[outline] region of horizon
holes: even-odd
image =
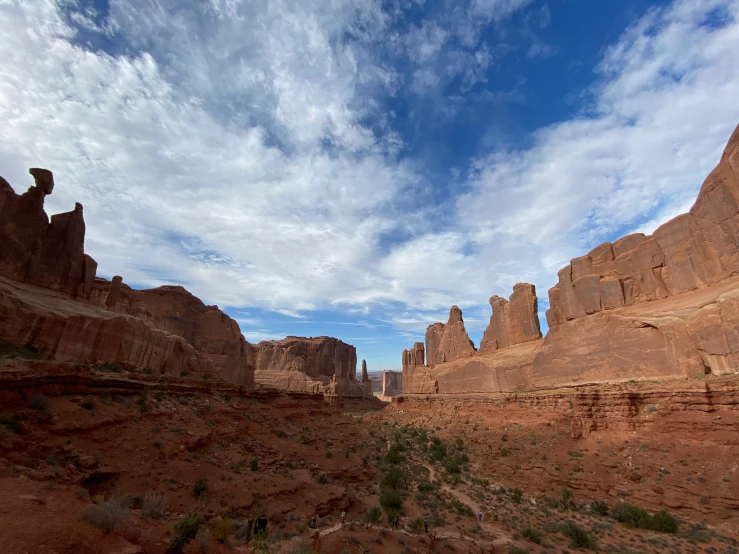
[[[34,1],[12,1],[0,7],[0,20],[7,36],[0,46],[1,175],[19,192],[32,183],[26,169],[41,166],[54,172],[56,187],[46,201],[49,214],[69,211],[77,201],[85,206],[86,252],[98,261],[100,277],[119,275],[134,289],[181,284],[208,305],[217,305],[236,320],[249,343],[295,336],[332,336],[357,347],[358,369],[366,358],[369,373],[401,369],[401,351],[424,339],[427,325],[446,321],[452,304],[461,307],[468,334],[478,348],[491,313],[489,296],[509,297],[516,282],[536,285],[542,334],[546,334],[547,291],[557,282],[557,271],[596,246],[634,232],[652,233],[658,226],[689,209],[739,119],[739,0],[611,1],[584,4],[559,0],[466,0],[461,4],[444,1],[276,2],[141,0]]]

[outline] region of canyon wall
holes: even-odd
[[[275,341],[263,341],[251,347],[254,353],[255,383],[267,386],[299,392],[321,393],[329,383],[332,377],[336,375],[339,395],[346,396],[371,397],[372,393],[371,383],[368,377],[358,382],[356,378],[357,355],[355,347],[332,337],[313,337],[309,338],[289,336],[284,339]]]
[[[110,281],[96,277],[97,263],[84,253],[85,226],[82,206],[77,203],[73,211],[48,217],[44,209],[44,198],[53,192],[54,180],[51,171],[35,168],[30,170],[36,184],[20,196],[0,177],[0,339],[37,348],[42,355],[55,360],[91,363],[114,362],[129,368],[148,368],[164,374],[196,373],[238,384],[253,385],[255,367],[273,386],[319,392],[333,375],[338,375],[341,392],[351,396],[371,396],[371,384],[364,370],[362,383],[356,381],[356,352],[354,347],[329,337],[309,338],[289,337],[283,340],[250,345],[244,338],[237,323],[216,306],[208,306],[181,286],[164,286],[148,290],[133,290],[117,275]],[[293,380],[302,384],[292,387]]]
[[[647,379],[684,378],[707,374],[724,375],[739,371],[739,162],[739,126],[732,135],[717,167],[707,177],[691,210],[660,226],[652,235],[634,234],[597,246],[586,255],[575,259],[558,273],[558,284],[549,290],[550,307],[546,315],[550,329],[545,339],[540,339],[535,291],[531,285],[517,284],[509,302],[495,296],[490,299],[493,313],[478,353],[442,362],[439,357],[441,324],[433,324],[427,332],[427,351],[432,347],[437,354],[429,357],[427,366],[403,352],[403,387],[405,393],[442,393],[516,391],[576,384]]]
[[[382,395],[387,397],[396,396],[403,392],[402,385],[402,372],[384,370],[382,374]]]

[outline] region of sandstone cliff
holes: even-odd
[[[550,307],[546,314],[550,329],[544,340],[537,340],[538,322],[534,287],[517,285],[509,303],[497,296],[490,299],[494,312],[477,355],[436,365],[410,364],[406,351],[403,355],[403,389],[407,393],[515,391],[574,384],[661,378],[683,378],[710,373],[720,375],[739,372],[739,243],[739,130],[737,126],[717,166],[703,184],[692,210],[660,226],[651,236],[633,234],[595,248],[586,255],[572,260],[558,275],[559,283],[549,291]],[[427,330],[427,345],[439,343],[439,324]]]
[[[474,345],[468,336],[465,328],[461,310],[456,306],[452,306],[447,324],[436,323],[428,327],[426,334],[426,357],[428,366],[440,363],[453,361],[457,359],[472,356],[475,352]]]
[[[299,392],[319,393],[327,386],[333,376],[337,376],[338,394],[344,396],[372,396],[371,384],[370,380],[356,381],[357,356],[355,347],[332,337],[314,337],[308,338],[290,336],[284,339],[276,341],[263,341],[252,347],[254,359],[256,383],[277,388]]]
[[[82,205],[76,203],[74,211],[55,215],[50,220],[44,210],[44,198],[52,193],[54,186],[53,174],[47,170],[32,167],[30,171],[36,183],[21,195],[16,194],[8,182],[0,177],[0,275],[17,281],[26,282],[75,296],[87,296],[91,291],[97,265],[92,258],[84,254],[85,225]]]
[[[535,286],[527,283],[518,283],[512,288],[514,289],[509,301],[497,296],[492,296],[489,301],[492,308],[492,314],[489,325],[485,332],[480,345],[480,352],[501,349],[542,338],[538,315],[538,304]]]
[[[382,395],[386,397],[395,396],[401,394],[403,390],[402,387],[402,372],[390,371],[385,370],[382,374]]]

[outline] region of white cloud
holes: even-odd
[[[291,310],[283,309],[277,309],[276,312],[277,313],[293,318],[298,319],[305,319],[307,316],[298,313]]]
[[[681,0],[640,20],[605,54],[590,95],[593,104],[576,118],[537,131],[528,151],[491,151],[474,160],[468,192],[439,209],[451,224],[439,225],[436,212],[413,206],[413,200],[424,195],[424,183],[413,160],[398,160],[403,146],[390,117],[378,117],[373,91],[392,92],[406,83],[371,51],[387,35],[388,17],[370,0],[357,2],[212,0],[205,11],[170,0],[111,0],[112,19],[101,23],[95,13],[81,12],[71,18],[87,32],[118,33],[128,54],[113,56],[77,43],[78,36],[54,0],[0,0],[0,121],[0,171],[18,191],[29,185],[28,166],[53,169],[58,184],[47,205],[52,212],[71,210],[76,200],[84,204],[88,231],[86,248],[99,262],[102,275],[122,274],[127,282],[147,286],[179,281],[207,302],[228,306],[258,306],[294,317],[321,308],[377,316],[409,337],[435,320],[446,321],[450,304],[461,305],[469,329],[482,329],[488,323],[490,294],[508,296],[514,282],[535,282],[543,298],[561,266],[612,235],[651,229],[689,205],[739,118],[739,3],[735,0]],[[451,69],[416,66],[414,86],[437,87],[441,72],[463,76],[472,87],[495,60],[495,49],[479,43],[480,22],[499,20],[529,2],[524,0],[473,1],[470,17],[453,10],[454,21],[419,27],[413,52],[420,63],[431,59],[454,35],[470,50],[445,59]],[[721,27],[701,25],[708,13],[722,6],[732,19]],[[247,340],[277,337],[244,316]],[[416,238],[394,246],[383,246],[383,237],[400,231]],[[370,114],[382,123],[379,130],[365,123]]]

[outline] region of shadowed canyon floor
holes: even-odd
[[[11,553],[165,553],[184,534],[182,521],[198,522],[184,552],[324,552],[334,554],[358,552],[574,552],[587,549],[604,552],[737,552],[739,413],[736,403],[739,379],[732,377],[575,387],[516,394],[402,397],[400,402],[383,403],[369,399],[346,401],[341,409],[327,405],[320,396],[246,387],[199,377],[173,377],[125,371],[113,364],[96,366],[39,360],[32,350],[4,343],[0,363],[0,526],[0,551]],[[268,519],[266,533],[249,537],[255,518]],[[387,522],[397,514],[401,523],[396,530]],[[312,516],[318,517],[316,532],[307,525]],[[340,511],[347,511],[347,525],[340,525]],[[671,515],[649,516],[663,510]]]

